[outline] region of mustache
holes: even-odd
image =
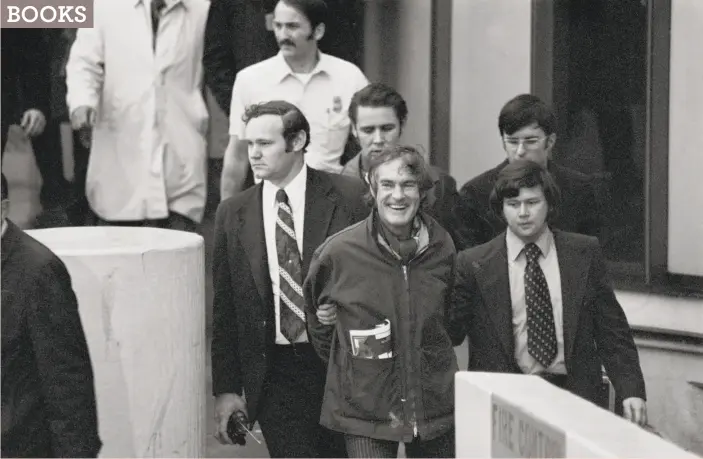
[[[279,47],[286,45],[290,46],[295,47],[295,43],[292,41],[288,39],[283,39],[278,42]]]

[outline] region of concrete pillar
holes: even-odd
[[[70,273],[88,343],[95,376],[100,435],[104,445],[99,457],[204,457],[206,387],[205,382],[206,357],[204,267],[204,247],[202,237],[184,232],[147,228],[111,227],[82,227],[36,230],[27,232],[46,245],[62,259]]]

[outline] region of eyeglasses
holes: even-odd
[[[532,137],[519,139],[519,138],[504,137],[504,142],[507,147],[517,150],[521,145],[527,150],[538,148],[542,140],[546,139],[546,136],[542,136],[540,137]]]

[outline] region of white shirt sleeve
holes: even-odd
[[[367,78],[361,70],[357,67],[356,66],[357,73],[356,71],[356,76],[354,80],[355,89],[354,93],[362,89],[367,86],[369,82]]]
[[[104,43],[102,27],[98,24],[99,14],[96,7],[94,28],[82,28],[78,29],[75,40],[71,48],[68,61],[66,65],[66,77],[67,93],[66,98],[69,114],[82,105],[96,109],[99,103],[104,81]]]
[[[229,132],[230,136],[236,136],[241,140],[244,136],[244,129],[245,125],[242,119],[244,115],[246,107],[245,101],[247,88],[246,81],[242,78],[241,72],[237,74],[233,87],[232,95],[229,118]]]

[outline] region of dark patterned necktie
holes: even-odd
[[[156,38],[161,14],[166,5],[165,0],[151,0],[151,19],[152,23],[153,43],[154,49],[156,45]]]
[[[276,195],[277,208],[276,243],[279,267],[279,289],[280,323],[281,332],[292,344],[305,331],[304,300],[302,286],[303,281],[300,252],[297,245],[293,217],[287,194],[281,188]]]
[[[541,252],[540,248],[535,243],[530,243],[525,246],[524,250],[527,261],[524,278],[527,315],[528,339],[528,353],[547,369],[557,355],[557,343],[555,326],[549,290],[544,274],[538,262]]]

